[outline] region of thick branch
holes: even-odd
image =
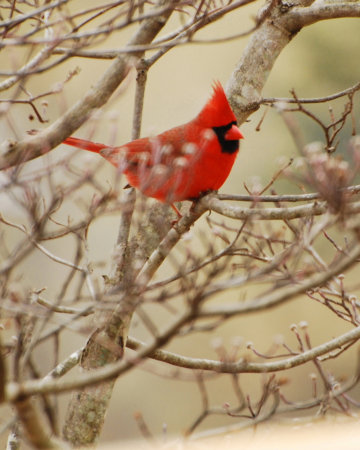
[[[302,353],[279,361],[260,363],[249,362],[242,360],[232,363],[230,363],[193,358],[187,358],[154,348],[150,351],[149,345],[144,345],[139,353],[172,364],[194,369],[218,371],[224,373],[258,373],[279,371],[291,368],[305,363],[315,358],[326,354],[350,342],[360,338],[360,327],[356,327],[350,331]],[[129,367],[130,362],[126,363],[122,361],[100,369],[90,375],[83,375],[77,379],[73,380],[32,380],[24,382],[20,385],[16,383],[9,383],[7,387],[7,398],[13,402],[22,395],[30,396],[29,395],[44,393],[63,392],[86,385],[103,380],[125,370]],[[130,339],[129,344],[129,348],[139,348],[139,343]],[[182,325],[185,318],[183,315],[176,325]]]
[[[267,19],[262,24],[254,33],[230,79],[227,89],[229,100],[240,124],[244,122],[251,114],[259,108],[259,103],[262,97],[261,93],[273,66],[277,58],[283,49],[290,41],[293,35],[285,29],[277,27],[273,20]]]
[[[360,339],[360,327],[357,327],[341,335],[315,347],[305,351],[297,355],[282,359],[278,361],[264,362],[252,362],[241,359],[235,362],[231,362],[211,360],[203,358],[196,358],[188,357],[164,350],[159,349],[149,356],[150,358],[180,367],[196,370],[202,370],[213,371],[221,373],[261,373],[281,371],[301,365],[318,357],[340,348],[347,343]],[[128,343],[129,348],[137,350],[146,345],[130,337]]]
[[[207,209],[205,205],[200,201],[191,212],[186,215],[173,227],[170,230],[164,238],[159,244],[159,246],[155,249],[142,268],[136,279],[136,286],[141,289],[145,287],[167,256],[183,235]]]
[[[123,213],[121,221],[121,230],[118,238],[117,249],[120,253],[113,266],[112,273],[116,278],[114,282],[116,283],[115,294],[117,290],[123,293],[122,297],[114,311],[110,315],[102,311],[99,317],[98,327],[89,339],[81,359],[81,367],[90,373],[98,367],[104,366],[122,358],[128,330],[136,303],[134,296],[132,296],[128,285],[132,277],[135,256],[128,251],[128,242],[135,195],[131,190],[127,196],[127,210]],[[102,428],[115,381],[115,378],[111,377],[99,384],[88,387],[80,392],[74,393],[68,407],[64,429],[64,437],[75,446],[93,444],[99,436]],[[164,25],[171,12],[176,0],[158,2],[163,5],[168,5],[166,12],[143,21],[139,29],[129,43],[130,46],[150,42]],[[127,72],[126,64],[128,57],[119,57],[112,65],[108,77],[100,82],[101,86],[100,93],[105,92],[105,102]],[[109,280],[109,293],[113,290],[112,280]],[[143,52],[137,52],[132,55],[140,58]],[[105,343],[109,344],[110,348],[106,347]]]
[[[46,431],[46,427],[44,425],[44,417],[41,417],[33,401],[30,397],[23,397],[18,399],[14,402],[14,406],[25,430],[27,438],[34,448],[41,449],[64,449],[65,447],[50,437],[50,433]]]
[[[53,379],[49,378],[40,380],[29,380],[22,383],[8,382],[5,388],[5,397],[7,401],[14,402],[24,397],[41,393],[64,392],[72,391],[113,379],[137,365],[143,359],[147,357],[151,354],[158,348],[165,344],[187,323],[193,318],[193,311],[187,310],[172,321],[159,336],[137,353],[135,357],[127,360],[123,359],[90,372],[84,373],[73,379]]]
[[[360,17],[360,1],[349,1],[347,2],[341,2],[337,3],[333,2],[325,3],[315,2],[310,6],[306,8],[298,7],[290,9],[285,19],[288,29],[296,30],[306,26],[308,26],[319,21],[324,20],[349,17]]]
[[[227,92],[232,106],[240,124],[244,122],[253,112],[257,110],[261,101],[261,93],[278,56],[295,35],[304,27],[321,20],[343,17],[360,17],[360,3],[356,1],[343,3],[322,3],[318,2],[312,3],[308,6],[308,2],[303,0],[298,7],[287,6],[285,11],[283,2],[269,2],[258,18],[262,23],[254,33],[241,58],[229,82]]]
[[[227,217],[242,220],[251,218],[259,220],[289,220],[298,218],[315,216],[324,214],[330,209],[326,202],[314,202],[304,205],[290,207],[268,208],[246,208],[229,204],[220,200],[214,196],[210,195],[203,198],[203,204],[207,206],[209,209]],[[356,213],[360,211],[360,202],[346,204],[345,212],[351,214]]]

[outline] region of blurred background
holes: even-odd
[[[218,79],[225,87],[251,36],[212,44],[205,41],[234,35],[251,27],[262,2],[256,2],[229,14],[195,35],[205,43],[194,43],[174,48],[161,58],[148,73],[141,136],[153,135],[187,121],[196,116],[210,95],[212,82]],[[337,19],[316,24],[302,30],[285,49],[278,59],[263,92],[263,97],[290,97],[292,88],[300,98],[327,96],[347,88],[360,80],[359,52],[360,32],[359,19]],[[118,380],[107,416],[101,441],[139,437],[141,433],[133,415],[140,411],[153,434],[179,434],[189,426],[201,410],[201,397],[196,383],[177,379],[174,371],[165,371],[162,365],[150,363],[129,372]],[[295,335],[290,331],[291,324],[307,321],[313,346],[319,344],[346,331],[348,327],[325,308],[302,296],[280,307],[258,314],[237,317],[211,333],[196,333],[168,345],[169,350],[194,357],[217,358],[216,343],[232,349],[234,342],[241,342],[240,354],[250,356],[245,344],[251,340],[257,350],[265,352],[275,340],[283,339],[296,347]],[[258,132],[256,128],[264,114],[265,105],[240,128],[246,138],[241,142],[241,150],[232,172],[220,193],[246,193],[244,182],[249,187],[268,184],[275,172],[290,159],[300,157],[282,117],[270,107]],[[26,86],[33,97],[63,82],[71,71],[80,69],[57,95],[49,97],[48,104],[40,107],[50,124],[87,92],[90,86],[98,80],[111,62],[73,57],[53,70],[33,76]],[[107,105],[78,130],[76,135],[108,144],[123,144],[131,139],[136,71],[132,70]],[[22,262],[14,279],[18,290],[45,289],[46,297],[50,299],[57,294],[68,273],[67,269],[52,261],[39,251],[33,250]],[[112,253],[118,232],[119,211],[94,221],[88,231],[88,259],[93,266],[93,277],[97,286],[103,287],[102,275],[108,273]],[[66,146],[61,146],[40,158],[28,163],[21,171],[23,176],[55,164],[71,154],[71,164],[81,170],[96,170],[96,181],[106,190],[117,182],[114,169],[95,155],[76,151]],[[13,105],[0,119],[0,132],[2,139],[22,140],[30,129],[48,126],[30,118],[31,108],[25,105]],[[309,375],[315,370],[309,364],[291,371],[288,384],[283,388],[289,398],[295,401],[311,396],[312,386]],[[90,203],[95,191],[89,184],[79,191],[75,200],[64,201],[58,216],[64,222],[80,218]],[[210,404],[218,406],[235,403],[231,380],[214,376],[208,382]],[[67,330],[67,340],[60,347],[61,359],[84,344],[93,325],[88,318],[83,329]],[[9,220],[20,224],[28,221],[25,212],[14,200],[13,194],[2,189],[0,212]],[[4,71],[20,67],[30,55],[26,49],[16,53],[10,46],[0,52],[0,66]],[[69,237],[58,241],[50,241],[45,244],[54,254],[73,261],[75,249],[73,238]],[[322,130],[306,117],[296,114],[305,142],[323,141]],[[353,373],[356,364],[353,352],[349,352],[327,365],[336,375]],[[101,49],[117,49],[127,42],[135,28],[131,27],[121,32],[115,32],[94,48]],[[240,377],[243,390],[256,398],[263,380],[259,375],[244,374]],[[234,423],[237,419],[221,416],[212,416],[201,425],[200,430]],[[20,231],[6,227],[2,239],[10,249],[24,237]],[[282,176],[273,186],[277,193],[301,192],[293,183]],[[232,296],[252,298],[260,289],[254,286],[245,293],[229,292],[216,301],[226,301]],[[340,133],[338,151],[346,160],[348,127]],[[44,371],[51,369],[52,356],[47,354],[48,348],[38,348]],[[141,339],[148,338],[140,322],[135,318],[131,333]],[[315,106],[317,115],[330,122],[328,103]],[[179,16],[174,16],[163,31],[164,36],[179,25]],[[69,174],[59,170],[51,176],[58,182],[68,183]],[[345,99],[332,102],[335,113],[344,109]],[[157,323],[161,328],[161,318],[166,319],[166,314],[153,308]],[[165,266],[159,271],[158,280],[170,273],[172,268]],[[69,396],[61,395],[61,410],[63,415]],[[38,188],[46,197],[49,186],[45,181]],[[81,9],[83,1],[73,1],[71,7]],[[182,246],[192,246],[194,232]],[[0,182],[5,183],[7,178],[0,173]],[[86,1],[86,7],[97,2]],[[334,237],[339,237],[339,232],[334,229]],[[201,220],[195,227],[205,226]],[[3,410],[3,419],[10,413]]]

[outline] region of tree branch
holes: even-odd
[[[37,134],[17,143],[15,142],[6,142],[1,145],[0,150],[0,170],[16,165],[43,155],[53,148],[62,143],[64,139],[77,130],[88,118],[92,112],[106,104],[110,97],[126,76],[132,63],[133,57],[140,58],[143,52],[139,51],[134,51],[126,55],[119,56],[111,65],[100,80],[74,105],[62,116],[51,125]],[[167,0],[166,2],[170,7],[160,14],[145,20],[144,20],[135,34],[129,41],[128,46],[141,45],[151,42],[165,24],[172,11],[171,4],[175,5],[178,0]]]
[[[297,355],[270,362],[255,362],[247,361],[242,358],[237,362],[211,360],[203,358],[194,358],[181,355],[175,353],[160,349],[155,350],[149,357],[155,360],[164,362],[178,367],[195,370],[208,371],[212,371],[222,373],[232,373],[236,374],[245,373],[266,373],[286,370],[306,363],[316,358],[327,354],[332,351],[340,348],[350,342],[354,342],[360,338],[360,327],[357,327],[345,333],[324,343],[303,352]],[[129,337],[128,343],[128,347],[134,350],[138,350],[142,348],[146,345],[140,341]]]
[[[228,84],[227,94],[240,124],[244,122],[252,113],[258,109],[262,99],[261,93],[274,64],[283,49],[302,28],[321,20],[343,17],[360,17],[360,5],[358,1],[354,1],[343,3],[323,3],[315,2],[307,6],[308,2],[304,0],[296,7],[288,6],[285,10],[282,2],[269,2],[266,10],[259,13],[257,21],[263,21],[253,34]]]
[[[340,2],[315,2],[306,8],[300,7],[291,8],[284,18],[283,21],[289,29],[296,31],[301,28],[323,20],[349,17],[360,17],[360,2],[355,0],[356,1]]]
[[[351,266],[360,257],[360,245],[358,242],[353,244],[350,251],[337,262],[324,271],[313,275],[307,278],[302,282],[293,283],[269,293],[246,302],[231,305],[211,306],[202,306],[199,311],[199,316],[204,317],[215,317],[213,316],[231,317],[237,314],[243,314],[270,308],[278,305],[293,298],[298,295],[318,286],[321,286],[335,276],[341,273]],[[218,292],[222,292],[226,289],[234,288],[243,283],[245,277],[235,277],[231,279],[214,285],[202,294],[203,299],[207,298]]]

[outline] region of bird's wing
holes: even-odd
[[[147,138],[143,138],[132,141],[119,147],[111,147],[105,148],[99,153],[117,167],[123,162],[127,164],[129,169],[135,170],[137,166],[141,165],[144,169],[146,167],[150,168],[157,164],[161,164],[171,166],[176,158],[189,154],[189,146],[185,139],[185,135],[183,127],[176,127],[165,132],[157,136]]]

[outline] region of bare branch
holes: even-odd
[[[314,98],[283,98],[263,98],[261,101],[262,104],[285,103],[301,103],[303,104],[322,103],[337,99],[347,95],[352,94],[359,90],[360,90],[360,82],[349,88],[343,90],[334,94],[322,97]]]
[[[99,81],[86,93],[83,98],[72,107],[65,114],[46,129],[36,135],[29,138],[18,143],[8,143],[0,150],[1,154],[0,161],[0,169],[8,168],[16,164],[24,162],[42,155],[61,143],[67,137],[83,124],[94,110],[103,106],[108,100],[115,90],[127,75],[131,61],[131,57],[141,57],[142,52],[138,50],[130,52],[126,57],[118,57],[112,64]],[[129,46],[140,45],[150,42],[157,34],[161,29],[173,10],[168,7],[162,15],[157,15],[144,21],[134,36],[129,41]],[[176,4],[176,0],[171,0],[170,4]]]
[[[315,2],[306,8],[300,7],[296,7],[289,10],[286,19],[288,29],[294,30],[298,30],[303,27],[324,20],[348,17],[360,17],[360,4],[356,1],[351,1],[349,2],[333,2],[329,3],[321,2]]]

